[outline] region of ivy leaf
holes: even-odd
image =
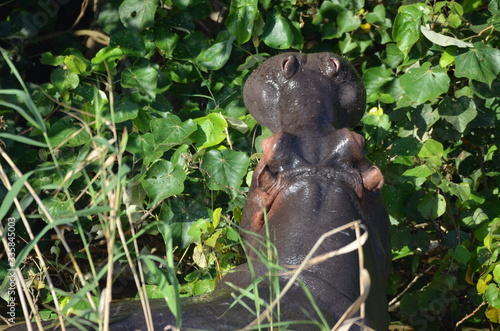
[[[237,189],[241,186],[242,180],[246,173],[250,160],[248,156],[244,153],[226,149],[221,151],[217,150],[210,150],[204,155],[202,167],[209,173],[208,184],[209,188],[213,190],[224,190],[230,192],[234,197],[235,193],[233,189]]]
[[[182,84],[188,83],[188,79],[190,74],[194,67],[190,64],[185,64],[173,61],[172,60],[169,64],[169,69],[168,73],[171,79],[175,82],[180,83],[184,83]]]
[[[211,113],[206,116],[199,118],[195,119],[195,123],[197,123],[200,127],[197,133],[193,135],[193,139],[196,141],[197,147],[199,150],[214,146],[218,144],[223,141],[226,137],[226,131],[228,124],[226,120],[222,114],[218,113]]]
[[[61,93],[68,89],[75,89],[79,85],[80,81],[78,76],[76,73],[70,72],[61,68],[56,68],[51,74],[50,79],[52,83],[59,93]]]
[[[58,218],[67,217],[71,217],[71,215],[74,215],[73,204],[72,200],[62,200],[57,197],[50,197],[43,200],[43,204],[54,219]],[[45,214],[39,206],[39,212],[45,222],[49,222]]]
[[[160,50],[165,57],[169,59],[173,57],[173,52],[176,46],[179,39],[179,34],[174,34],[170,28],[166,26],[162,26],[162,28],[158,30],[155,30],[155,43],[156,47]]]
[[[495,308],[500,309],[500,289],[496,284],[492,283],[490,283],[484,294],[486,300],[489,304]]]
[[[421,165],[414,168],[407,170],[403,173],[403,176],[416,177],[424,178],[429,176],[436,172],[433,169],[426,165]]]
[[[142,159],[143,163],[146,167],[150,165],[153,161],[161,157],[161,156],[164,153],[162,152],[155,151],[155,143],[153,135],[154,134],[148,133],[141,135],[134,132],[129,135],[126,150],[129,152],[134,153],[137,159]]]
[[[462,245],[457,245],[453,254],[453,259],[464,265],[469,261],[471,254],[467,248]]]
[[[497,264],[493,270],[493,276],[496,283],[500,283],[500,264]]]
[[[458,132],[462,133],[466,130],[467,126],[478,114],[475,103],[472,99],[463,96],[454,101],[448,97],[444,99],[441,103],[438,108],[439,115],[453,126]]]
[[[476,80],[484,83],[491,87],[491,83],[496,79],[500,72],[500,50],[485,45],[481,42],[476,42],[473,48],[464,53],[455,56],[456,71],[455,74],[456,77],[464,77]]]
[[[422,216],[426,219],[435,219],[443,215],[446,210],[446,201],[443,195],[439,194],[427,194],[418,204],[417,208]]]
[[[64,60],[64,56],[62,55],[53,55],[52,52],[47,52],[43,53],[40,59],[40,62],[43,64],[55,66],[59,66],[59,65],[63,64]]]
[[[134,88],[144,94],[148,96],[151,100],[155,98],[156,94],[157,83],[158,75],[158,71],[154,67],[150,66],[142,66],[138,67],[130,67],[122,72],[122,86],[126,88]]]
[[[465,211],[463,217],[462,222],[468,226],[473,228],[481,225],[488,221],[489,219],[488,215],[484,213],[484,212],[481,208],[477,208],[473,212],[469,211]],[[470,186],[466,183],[455,184],[456,183],[450,183],[450,190],[453,194],[459,197],[463,201],[467,201],[470,197],[470,192],[471,194]],[[469,188],[462,187],[456,188],[452,190],[452,184],[455,186],[460,186],[467,185]]]
[[[123,56],[123,52],[120,48],[113,46],[106,46],[98,51],[97,53],[91,61],[91,64],[95,65],[95,70],[102,71],[106,71],[106,66],[102,63],[106,62],[110,70],[116,67],[119,61]]]
[[[158,6],[158,0],[124,0],[119,7],[119,14],[121,22],[126,26],[128,30],[133,31],[141,31],[148,27],[152,26],[154,22],[154,18],[156,10]]]
[[[119,48],[125,55],[141,57],[147,54],[146,46],[144,40],[137,33],[133,33],[129,31],[125,30],[126,31],[120,31],[112,35],[111,34],[110,45],[112,47]]]
[[[246,42],[250,39],[254,24],[254,22],[258,14],[257,8],[258,0],[234,0],[231,1],[229,13],[225,24],[227,28],[232,35],[236,36],[236,39],[239,44],[242,44]]]
[[[115,105],[114,115],[114,119],[115,123],[121,123],[130,120],[135,119],[138,115],[140,106],[134,102],[127,97],[125,97],[118,100]]]
[[[400,78],[401,87],[411,99],[419,103],[423,103],[426,101],[431,100],[448,91],[450,82],[450,79],[447,74],[445,69],[430,69],[431,63],[425,61],[420,68],[412,68]]]
[[[459,198],[462,202],[466,201],[470,198],[471,190],[471,189],[468,183],[461,183],[457,184],[457,183],[450,182],[449,185],[449,189],[451,193]],[[482,211],[479,207],[476,211]],[[476,220],[479,218],[475,215],[474,214]]]
[[[199,54],[196,59],[199,65],[204,68],[208,70],[218,70],[224,66],[229,59],[232,49],[232,44],[236,37],[232,35],[227,31],[221,31],[218,35],[213,45]]]
[[[382,67],[373,67],[375,68],[370,68],[364,71],[363,76],[363,82],[366,88],[367,100],[368,102],[372,102],[376,100],[380,97],[380,94],[384,93],[384,87],[387,83],[391,82],[394,78],[391,69],[386,69]]]
[[[84,74],[86,73],[87,67],[89,63],[80,53],[80,56],[75,55],[71,55],[65,56],[64,60],[64,64],[65,64],[69,72],[71,72],[79,75]]]
[[[56,122],[52,125],[48,132],[49,139],[53,147],[57,146],[63,143],[65,144],[62,146],[72,147],[84,145],[86,143],[90,140],[89,134],[80,126],[74,125],[72,120],[68,117],[64,117]]]
[[[155,148],[158,150],[166,151],[174,146],[183,144],[188,137],[194,132],[196,131],[197,127],[196,123],[191,119],[183,122],[175,115],[170,114],[163,118],[156,118],[150,121],[150,127],[153,133],[155,140]]]
[[[378,5],[377,5],[373,8],[373,12],[367,14],[366,16],[366,20],[367,22],[372,24],[377,23],[384,23],[386,15],[386,14],[385,6],[381,4]]]
[[[267,15],[266,23],[262,37],[262,39],[267,46],[277,49],[287,49],[292,47],[299,48],[302,41],[302,36],[299,31],[288,19],[275,9]]]
[[[398,13],[395,18],[392,33],[393,38],[402,53],[406,56],[414,44],[419,40],[420,34],[419,28],[420,26],[420,19],[422,15],[422,11],[418,7],[425,7],[424,3],[415,5],[402,6],[398,9]]]
[[[336,18],[338,28],[338,32],[341,34],[348,32],[353,31],[360,27],[361,23],[360,17],[358,15],[354,15],[352,11],[348,10],[342,10],[337,16],[337,20]]]
[[[485,315],[491,322],[496,323],[500,323],[500,309],[490,306],[489,305],[485,312]]]
[[[150,169],[146,173],[144,181],[142,183],[143,187],[150,199],[148,207],[152,207],[156,205],[161,201],[175,195],[181,194],[184,190],[184,180],[186,179],[186,175],[182,167],[175,165],[168,161],[161,159],[158,162],[154,163]]]
[[[424,143],[421,149],[418,154],[419,157],[423,157],[428,158],[433,157],[437,157],[441,158],[443,156],[444,150],[443,145],[439,142],[433,139],[429,139],[424,142]]]

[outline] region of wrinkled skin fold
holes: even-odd
[[[364,138],[346,128],[357,125],[363,115],[365,107],[365,91],[360,78],[347,60],[332,53],[303,54],[299,53],[285,53],[270,58],[251,74],[245,85],[244,98],[247,108],[260,124],[269,127],[273,135],[264,141],[262,157],[254,172],[251,187],[244,210],[241,226],[249,261],[224,277],[214,293],[183,300],[182,329],[221,330],[237,330],[251,323],[257,317],[239,303],[230,308],[234,301],[232,294],[239,294],[233,287],[248,288],[256,278],[261,280],[257,286],[259,296],[266,302],[271,302],[268,268],[259,260],[260,251],[266,256],[266,232],[277,251],[279,264],[291,270],[302,262],[316,242],[324,233],[359,219],[368,231],[368,239],[363,246],[364,264],[370,275],[371,287],[366,303],[364,324],[378,330],[388,330],[388,319],[385,289],[391,258],[388,233],[388,219],[379,189],[383,184],[383,176],[379,169],[368,161],[363,154]],[[306,269],[280,302],[280,321],[307,321],[306,324],[292,324],[287,327],[291,330],[318,330],[323,317],[331,328],[360,295],[360,272],[358,252],[336,256]],[[110,330],[145,330],[146,326],[140,302],[124,302],[112,306]],[[315,256],[339,249],[356,240],[354,229],[347,229],[327,238],[320,247]],[[170,325],[175,325],[175,319],[162,300],[150,300],[155,331]],[[277,281],[282,288],[290,278],[290,274],[281,273]],[[320,312],[311,303],[300,283],[307,286]],[[256,307],[253,300],[245,299],[245,303],[252,308]],[[358,330],[360,326],[353,326],[350,330]],[[272,320],[279,321],[275,313]]]

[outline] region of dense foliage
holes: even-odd
[[[352,60],[362,75],[368,98],[367,111],[358,129],[366,137],[368,158],[382,169],[387,180],[383,190],[391,221],[394,268],[388,288],[392,320],[422,330],[449,330],[463,326],[490,327],[500,322],[500,194],[499,190],[500,158],[499,144],[500,102],[499,2],[475,0],[410,2],[350,0],[315,1],[223,0],[138,0],[82,2],[82,8],[66,1],[32,2],[18,0],[2,5],[0,77],[0,137],[1,156],[0,214],[4,247],[16,246],[16,263],[43,317],[51,315],[51,309],[81,314],[109,296],[103,288],[114,283],[113,296],[135,296],[124,290],[145,283],[143,296],[175,298],[168,305],[177,312],[178,295],[196,295],[212,290],[223,273],[241,261],[237,228],[253,168],[259,159],[260,143],[270,132],[257,124],[242,103],[242,87],[247,74],[266,58],[281,51],[296,50],[305,52],[334,51]],[[11,259],[0,260],[1,298],[9,301],[7,271]],[[16,219],[15,240],[8,236],[8,219]],[[140,260],[139,269],[126,267]]]

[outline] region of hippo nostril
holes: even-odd
[[[299,64],[296,58],[296,57],[291,55],[284,60],[283,59],[282,65],[282,69],[284,76],[288,79],[292,77],[297,71],[299,66]]]
[[[338,72],[340,67],[340,63],[339,60],[333,57],[330,57],[327,62],[326,64],[325,73],[328,77],[332,77],[336,75]]]

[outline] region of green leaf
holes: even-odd
[[[471,190],[471,189],[468,183],[461,183],[457,184],[457,183],[450,182],[449,184],[449,188],[451,193],[459,198],[462,202],[466,201],[470,198]],[[476,211],[480,210],[482,209],[478,209]]]
[[[128,88],[134,88],[146,95],[150,97],[150,99],[154,99],[156,95],[157,82],[158,76],[158,71],[151,66],[141,66],[139,67],[130,67],[122,72],[122,86]]]
[[[59,93],[61,93],[68,89],[73,89],[77,87],[80,81],[78,75],[75,73],[70,72],[61,68],[57,68],[51,72],[50,80]]]
[[[411,169],[407,170],[402,174],[405,176],[416,177],[420,177],[424,178],[429,176],[435,173],[433,169],[426,165],[421,165]]]
[[[397,45],[393,43],[389,43],[388,45],[387,43],[386,50],[385,59],[382,59],[383,63],[387,66],[391,68],[396,68],[404,59],[404,55],[397,46]]]
[[[351,51],[357,47],[358,47],[358,43],[354,42],[354,41],[349,34],[343,34],[341,39],[339,41],[339,48],[341,53],[344,54],[345,54]]]
[[[206,234],[210,234],[212,233],[214,229],[211,225],[210,221],[207,219],[199,219],[192,225],[188,232],[189,235],[193,238],[193,242],[198,243],[202,242],[202,236]]]
[[[246,42],[250,39],[256,18],[258,14],[257,8],[258,0],[232,0],[230,6],[229,14],[226,20],[225,24],[228,30],[232,35],[236,36],[236,39],[239,44],[242,44]]]
[[[384,93],[384,86],[390,82],[394,79],[393,74],[391,69],[386,69],[382,67],[374,67],[368,69],[364,71],[363,76],[363,82],[366,88],[367,98],[368,102],[372,102],[376,100],[380,97],[380,94]]]
[[[134,102],[127,97],[123,97],[118,100],[115,105],[114,114],[114,123],[121,123],[130,120],[135,119],[138,115],[140,106]]]
[[[64,61],[64,56],[62,55],[53,55],[52,52],[46,52],[44,53],[43,53],[40,59],[40,62],[43,64],[49,65],[56,66],[62,65]]]
[[[486,300],[489,304],[495,308],[500,309],[500,289],[497,284],[491,283],[490,282],[487,289],[484,294]]]
[[[81,54],[77,55],[71,55],[65,56],[64,61],[64,63],[69,71],[76,74],[80,75],[86,73],[89,62],[89,61],[84,58]]]
[[[163,151],[155,151],[155,140],[152,133],[148,133],[141,135],[134,132],[129,135],[126,150],[129,152],[134,153],[137,159],[143,159],[143,164],[147,167],[154,161],[162,156]]]
[[[425,61],[420,68],[410,68],[407,73],[400,77],[401,86],[408,96],[413,100],[419,103],[424,103],[425,101],[432,100],[444,93],[448,91],[450,83],[450,79],[447,74],[445,69],[430,69],[431,63]]]
[[[373,12],[367,14],[366,16],[366,20],[367,22],[372,24],[377,23],[384,23],[386,15],[386,14],[385,6],[381,4],[378,5],[377,5],[373,8]]]
[[[469,211],[465,212],[462,219],[463,223],[470,227],[474,227],[482,225],[486,223],[490,218],[484,212],[481,208],[476,208],[473,213]],[[467,194],[467,189],[459,188],[454,190],[458,192],[451,192],[457,196],[463,201],[467,200],[464,198],[470,198],[470,185],[468,191],[468,197]],[[466,183],[454,184],[457,185],[462,185]],[[465,192],[460,192],[461,189]]]
[[[113,46],[106,46],[98,51],[97,53],[91,61],[91,64],[95,65],[95,70],[102,71],[106,71],[106,67],[104,64],[105,61],[110,70],[116,67],[118,63],[122,58],[124,54],[120,48]]]
[[[458,132],[463,133],[466,129],[468,124],[476,117],[478,113],[474,101],[470,98],[463,96],[455,101],[448,97],[443,100],[440,104],[438,108],[439,115],[453,126]]]
[[[464,265],[469,261],[471,254],[467,248],[465,246],[461,245],[457,245],[453,253],[453,259]]]
[[[204,294],[213,291],[215,287],[215,283],[213,279],[200,279],[194,284],[193,289],[193,295],[195,296]]]
[[[155,45],[162,53],[166,58],[173,58],[173,52],[176,46],[179,39],[179,35],[172,32],[171,29],[166,26],[162,26],[162,28],[158,30],[155,30]]]
[[[147,53],[146,46],[143,38],[140,37],[138,33],[133,33],[127,30],[123,31],[120,31],[111,35],[110,46],[112,47],[119,48],[125,55],[141,57],[145,56]]]
[[[490,306],[489,305],[485,312],[485,315],[491,322],[496,323],[500,323],[500,309]]]
[[[141,31],[148,27],[153,25],[155,13],[158,6],[158,0],[124,0],[119,7],[119,14],[121,22],[126,26],[128,30],[133,31]]]
[[[488,283],[492,280],[492,275],[490,274],[486,274],[488,275],[481,277],[483,278],[479,278],[477,282],[476,287],[478,294],[484,294],[486,291],[488,287]]]
[[[192,133],[196,131],[197,127],[196,123],[191,119],[183,122],[175,115],[170,114],[163,118],[156,118],[150,121],[150,127],[153,133],[155,141],[155,149],[165,151],[177,145],[183,144]]]
[[[437,157],[441,158],[443,156],[444,150],[443,145],[439,142],[433,139],[429,139],[424,142],[424,143],[421,149],[418,154],[419,157],[423,157],[427,158],[432,157]]]
[[[234,189],[239,189],[243,178],[247,172],[250,159],[245,153],[226,149],[221,151],[217,150],[209,150],[204,156],[202,165],[209,175],[208,179],[208,185],[211,190],[225,190],[229,192],[234,196],[235,194]]]
[[[426,219],[435,219],[443,215],[446,210],[446,201],[443,195],[439,194],[427,194],[419,203],[417,207],[422,216]]]
[[[340,12],[337,16],[337,24],[339,33],[343,34],[344,33],[348,32],[353,31],[360,27],[361,23],[360,17],[358,15],[354,15],[352,11],[346,10]]]
[[[43,200],[42,201],[47,210],[52,217],[54,219],[70,217],[74,211],[73,202],[69,200],[64,200],[57,197],[50,197]],[[42,219],[48,223],[48,218],[43,212],[39,205],[39,212],[42,217]]]
[[[285,49],[293,47],[299,49],[302,42],[302,36],[298,30],[287,17],[283,16],[275,7],[272,12],[267,15],[266,23],[262,37],[262,39],[267,46],[277,49]]]
[[[398,9],[398,13],[395,18],[392,33],[393,39],[403,54],[406,56],[414,44],[419,40],[420,34],[420,19],[422,15],[422,11],[418,8],[426,5],[423,4],[402,6]]]
[[[166,160],[160,159],[146,172],[145,178],[142,184],[150,199],[148,207],[156,206],[159,202],[172,196],[180,194],[184,191],[184,180],[186,179],[186,175],[184,171],[181,167],[177,166]]]
[[[64,146],[71,147],[79,146],[84,144],[88,142],[90,138],[89,134],[85,131],[83,127],[78,125],[74,125],[72,119],[68,117],[64,117],[56,122],[52,125],[48,132],[48,136],[51,144],[54,147],[64,143]]]
[[[173,61],[172,60],[169,64],[169,69],[168,73],[170,77],[174,82],[181,83],[188,83],[188,79],[189,75],[193,69],[193,66],[190,64],[185,64]]]
[[[197,57],[196,60],[200,66],[208,70],[218,70],[224,66],[227,62],[231,54],[232,48],[232,44],[236,37],[232,35],[227,31],[223,31],[218,34],[215,42],[212,46],[207,49],[202,51]]]
[[[195,123],[197,123],[200,127],[197,133],[192,136],[196,143],[198,150],[214,146],[218,144],[223,141],[226,137],[226,131],[228,124],[223,115],[219,113],[211,113],[206,116],[195,119]]]
[[[444,68],[451,64],[455,61],[455,53],[457,48],[452,46],[453,47],[447,47],[443,53],[442,54],[439,61],[439,66],[442,68]]]
[[[464,53],[455,56],[456,71],[455,74],[456,77],[463,77],[479,81],[484,83],[491,87],[491,83],[495,80],[500,72],[500,50],[488,46],[480,42],[476,42],[473,48]]]
[[[494,279],[497,284],[500,284],[500,264],[497,264],[493,270],[493,275]]]

